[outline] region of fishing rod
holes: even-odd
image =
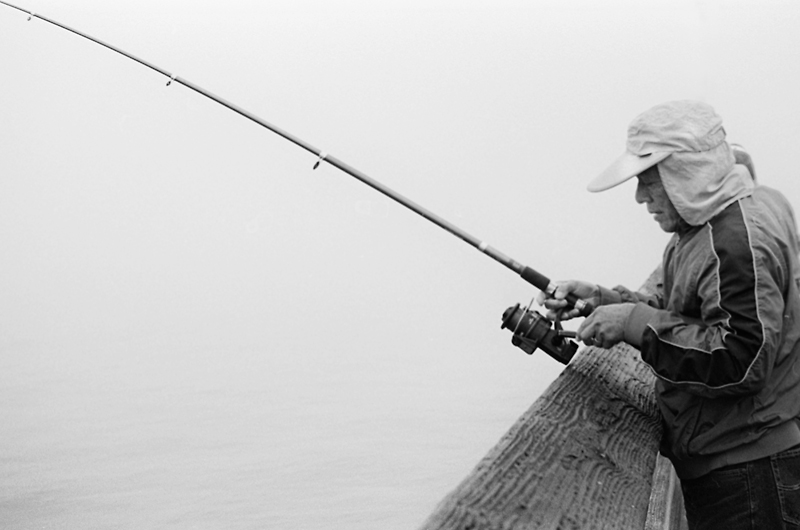
[[[554,295],[557,286],[548,278],[532,268],[520,263],[430,211],[335,157],[315,147],[303,140],[244,109],[173,73],[129,53],[113,45],[37,13],[0,0],[0,3],[28,15],[27,20],[38,19],[109,49],[167,77],[166,86],[180,84],[247,118],[318,157],[312,168],[317,169],[324,161],[378,191],[440,227],[516,273],[526,281],[550,296]],[[529,311],[530,305],[523,310],[518,304],[504,312],[502,328],[511,329],[514,336],[511,341],[529,354],[539,347],[558,360],[566,364],[575,352],[576,345],[563,337],[575,335],[562,330],[557,319],[555,323],[556,330],[550,330],[550,322],[535,311]],[[588,315],[594,308],[571,293],[566,298],[569,307],[575,307],[583,317]]]

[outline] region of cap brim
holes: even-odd
[[[636,155],[626,151],[611,164],[606,170],[591,181],[587,187],[588,191],[593,192],[598,192],[606,190],[618,185],[638,175],[648,168],[666,159],[672,152],[657,152],[641,156]]]

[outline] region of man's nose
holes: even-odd
[[[650,201],[651,200],[650,196],[647,192],[646,185],[645,187],[640,181],[637,185],[635,195],[635,199],[637,203],[642,204]]]

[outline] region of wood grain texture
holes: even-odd
[[[654,473],[647,519],[644,530],[688,530],[688,523],[686,519],[680,482],[671,463],[665,457],[658,455]]]
[[[653,392],[654,377],[648,367],[641,362],[638,351],[624,343],[610,349],[586,348],[579,353],[535,403],[519,419],[462,483],[440,503],[423,525],[423,529],[493,530],[550,529],[557,530],[646,528],[661,430],[660,420]],[[660,275],[656,270],[642,289],[651,291]],[[664,499],[663,506],[654,508],[662,512],[675,509],[670,500]],[[667,492],[662,475],[659,488]]]

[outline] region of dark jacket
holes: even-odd
[[[656,393],[665,428],[662,452],[672,460],[680,478],[695,478],[720,467],[768,456],[800,444],[800,307],[798,241],[793,210],[781,193],[760,185],[749,195],[738,198],[701,225],[692,227],[687,232],[674,236],[664,252],[661,294],[649,297],[620,288],[604,290],[605,302],[631,301],[637,304],[627,322],[625,332],[626,340],[640,347],[642,358],[657,376]]]

